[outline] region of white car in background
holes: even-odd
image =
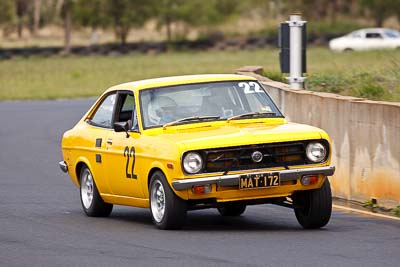
[[[400,48],[400,32],[391,29],[385,28],[368,28],[358,30],[341,37],[333,39],[329,42],[329,46],[331,50],[340,52],[345,51],[356,51],[378,49],[393,49]]]

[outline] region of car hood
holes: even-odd
[[[335,38],[334,38],[329,41],[330,44],[335,43],[346,41],[349,41],[354,40],[354,39],[347,36],[343,36]]]
[[[243,124],[227,123],[224,125],[206,125],[201,127],[187,128],[165,129],[159,137],[167,139],[172,142],[182,146],[184,150],[201,149],[244,145],[279,142],[292,141],[311,139],[319,139],[327,133],[318,128],[306,125],[293,123],[289,123],[270,125],[262,123]]]

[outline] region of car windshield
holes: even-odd
[[[384,31],[385,36],[389,38],[400,38],[400,33],[398,31],[392,30],[387,29],[387,30]]]
[[[361,31],[355,31],[350,33],[346,36],[348,37],[355,38],[361,38],[362,36],[362,35]]]
[[[282,115],[264,89],[257,81],[230,81],[228,82],[217,82],[182,85],[150,89],[140,91],[140,97],[142,120],[144,129],[155,127],[216,120],[221,120],[244,119],[266,117],[270,118],[279,117],[283,117]]]

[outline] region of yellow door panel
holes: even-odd
[[[136,173],[135,169],[140,163],[140,157],[137,156],[137,150],[140,150],[140,134],[132,132],[129,138],[126,137],[126,133],[116,132],[111,132],[108,136],[106,142],[106,147],[103,158],[104,176],[111,190],[112,194],[122,196],[134,197],[139,198],[143,197],[143,193],[140,184],[141,177]]]

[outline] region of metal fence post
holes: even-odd
[[[287,22],[290,28],[290,75],[288,79],[290,83],[290,87],[293,89],[304,89],[304,83],[305,77],[302,77],[303,72],[302,63],[302,47],[306,44],[302,44],[302,28],[306,22],[301,20],[301,14],[292,14]]]

